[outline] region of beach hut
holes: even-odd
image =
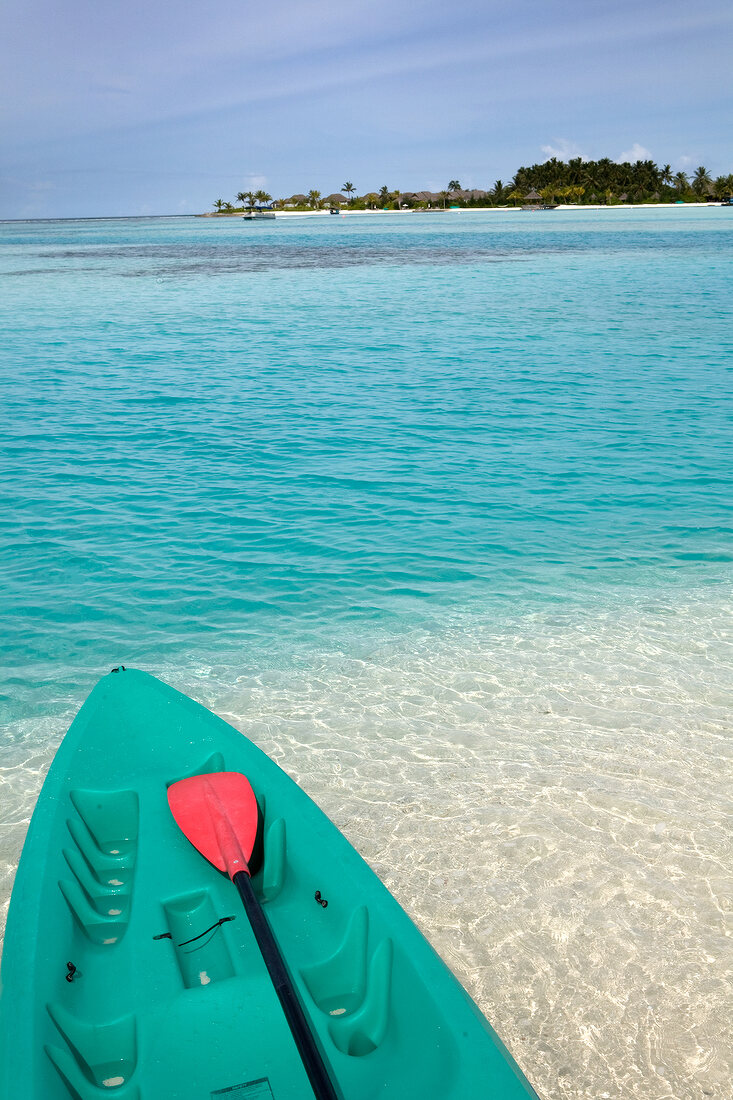
[[[348,202],[347,198],[342,194],[338,193],[332,193],[323,200],[331,206],[335,206],[346,205]]]
[[[292,196],[287,200],[285,201],[284,205],[288,207],[294,207],[308,204],[308,199],[306,195],[302,194],[297,194]]]
[[[524,200],[521,209],[534,211],[539,210],[549,210],[554,209],[554,205],[546,203],[543,199],[541,194],[534,188],[524,196]]]
[[[488,193],[486,191],[477,189],[461,189],[450,194],[450,202],[458,201],[466,203],[476,202],[485,199]]]
[[[429,209],[430,208],[437,206],[443,207],[443,198],[439,193],[435,193],[428,191],[421,191],[416,194],[416,199],[418,202],[425,203]]]

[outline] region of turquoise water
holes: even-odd
[[[729,652],[733,214],[714,208],[302,218],[248,226],[236,218],[10,223],[0,224],[0,395],[5,421],[0,475],[2,786],[0,901],[6,901],[27,818],[48,761],[71,717],[98,676],[119,662],[148,669],[230,718],[299,778],[385,878],[481,1004],[541,1092],[548,1097],[720,1097],[730,1071],[723,1028],[724,801],[720,780],[731,695]]]

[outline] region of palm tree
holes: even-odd
[[[670,164],[665,164],[660,171],[659,176],[661,184],[671,185],[673,181],[673,177]]]
[[[317,190],[311,190],[308,194],[308,204],[315,209],[321,209],[322,205],[321,193]]]
[[[355,193],[356,189],[354,185],[351,181],[346,181],[342,186],[341,191],[346,194],[349,198],[349,202],[352,202],[351,196]]]
[[[225,200],[219,198],[212,204],[217,212],[221,212],[222,208],[226,205]]]
[[[575,158],[571,158],[568,162],[568,174],[570,182],[570,186],[577,186],[579,183],[583,173],[583,162],[581,157],[577,157]]]
[[[675,188],[679,193],[685,193],[689,188],[689,180],[686,174],[682,171],[678,171],[675,175],[673,180]]]
[[[384,206],[389,202],[391,197],[391,193],[386,185],[383,185],[380,189],[378,196],[383,206]]]
[[[246,192],[239,192],[236,197],[238,202],[248,205],[251,210],[254,206],[256,201],[255,194],[251,191]]]
[[[450,193],[461,190],[461,186],[459,181],[454,179],[449,182],[447,190]]]
[[[265,191],[261,189],[254,194],[255,199],[260,205],[264,205],[272,201],[272,196]]]
[[[692,189],[696,195],[701,196],[709,193],[712,183],[712,179],[707,169],[703,166],[700,166],[696,169],[692,183]]]
[[[492,199],[495,203],[500,204],[503,197],[504,189],[503,181],[499,179],[496,180],[493,188],[490,193]]]
[[[725,199],[733,194],[733,174],[726,176],[720,176],[715,179],[714,184],[713,192],[716,198],[721,199]]]

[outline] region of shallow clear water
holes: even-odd
[[[120,663],[146,668],[228,717],[297,777],[374,866],[470,990],[544,1097],[726,1097],[731,1075],[730,968],[729,712],[733,693],[730,653],[731,326],[733,217],[724,209],[299,219],[261,225],[194,219],[6,224],[0,226],[0,401],[5,412],[0,495],[3,733],[0,739],[0,902],[5,906],[29,814],[51,756],[76,709],[100,674]]]

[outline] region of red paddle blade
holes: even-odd
[[[249,874],[249,863],[257,834],[259,811],[252,787],[244,775],[234,772],[221,772],[190,777],[177,782],[168,788],[168,801],[173,816],[185,836],[204,857],[221,871],[226,871],[230,878],[242,870]]]

